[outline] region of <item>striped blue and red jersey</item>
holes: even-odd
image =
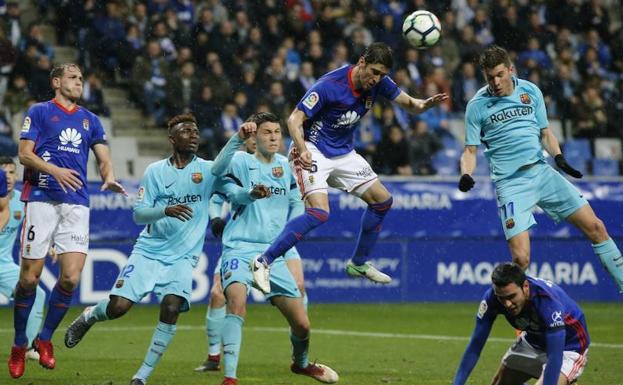
[[[24,168],[24,182],[21,197],[22,201],[52,201],[89,206],[89,197],[87,189],[87,162],[90,148],[99,143],[106,143],[106,135],[99,118],[84,107],[77,106],[72,110],[68,110],[54,100],[35,104],[30,107],[24,119],[20,135],[20,140],[30,140],[35,142],[34,153],[45,161],[59,167],[71,169],[77,171],[83,187],[74,192],[70,190],[64,192],[52,176],[30,168]]]

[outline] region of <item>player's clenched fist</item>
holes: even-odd
[[[240,127],[238,133],[239,137],[245,140],[250,137],[256,134],[257,127],[256,123],[252,122],[244,122]]]
[[[259,199],[266,198],[271,196],[271,192],[270,190],[267,186],[260,184],[256,184],[258,185],[254,185],[250,192],[250,196],[255,199]]]
[[[189,221],[192,217],[192,209],[188,206],[184,204],[180,204],[176,205],[165,207],[165,215],[167,216],[176,218],[182,221]]]
[[[473,178],[468,174],[463,174],[459,181],[458,187],[460,191],[465,192],[469,191],[475,184],[475,182]]]

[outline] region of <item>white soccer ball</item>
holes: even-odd
[[[425,49],[431,47],[439,40],[441,33],[441,25],[436,15],[428,11],[422,10],[418,10],[406,17],[403,23],[402,31],[405,38],[412,46],[418,49]]]

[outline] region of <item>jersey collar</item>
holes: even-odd
[[[353,65],[351,65],[348,70],[347,75],[348,84],[351,91],[355,97],[359,97],[361,95],[360,94],[355,88],[354,84],[352,80],[352,72],[355,66]]]
[[[50,101],[54,104],[60,109],[66,113],[68,114],[72,114],[78,111],[79,107],[76,103],[75,108],[71,109],[72,110],[66,108],[62,105],[54,98]]]

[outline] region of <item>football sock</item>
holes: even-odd
[[[97,303],[90,311],[86,316],[86,321],[90,323],[95,322],[106,321],[110,319],[107,313],[107,307],[110,302],[110,298],[105,298]]]
[[[207,326],[208,354],[212,356],[220,355],[222,338],[222,331],[226,313],[226,309],[224,305],[223,307],[217,308],[208,307],[207,316],[206,318]]]
[[[240,350],[242,335],[242,327],[244,323],[244,318],[234,314],[227,314],[224,322],[222,331],[223,347],[224,375],[225,377],[236,378],[236,373]]]
[[[269,264],[276,258],[282,255],[304,237],[304,235],[313,229],[324,223],[328,220],[329,214],[327,211],[317,208],[307,208],[304,214],[290,220],[268,249],[263,253]]]
[[[604,266],[613,278],[618,286],[620,291],[623,291],[623,257],[620,251],[612,239],[611,238],[598,244],[593,244],[592,247]]]
[[[363,265],[368,259],[369,253],[376,243],[379,234],[381,230],[383,219],[391,207],[394,199],[391,196],[388,200],[378,203],[369,204],[362,216],[361,221],[361,226],[355,249],[351,259],[355,265]]]
[[[44,309],[46,294],[44,290],[41,287],[37,286],[36,291],[36,296],[27,321],[26,334],[28,341],[29,348],[36,337],[40,330],[43,318]]]
[[[290,339],[292,344],[293,350],[293,360],[296,365],[300,368],[306,368],[309,363],[308,356],[309,340],[309,336],[303,339],[296,336],[290,332]]]
[[[69,291],[64,289],[57,283],[51,292],[48,304],[48,308],[43,327],[39,335],[39,338],[44,341],[50,341],[54,332],[64,317],[70,306],[73,296],[73,290]]]
[[[20,283],[17,283],[14,296],[14,328],[15,330],[14,345],[19,346],[27,346],[28,340],[26,333],[27,323],[34,303],[36,298],[36,290],[29,291],[21,287]]]
[[[162,356],[165,352],[169,344],[176,332],[176,324],[167,324],[162,322],[158,322],[148,349],[143,362],[141,366],[133,378],[139,378],[145,382],[150,375]]]

